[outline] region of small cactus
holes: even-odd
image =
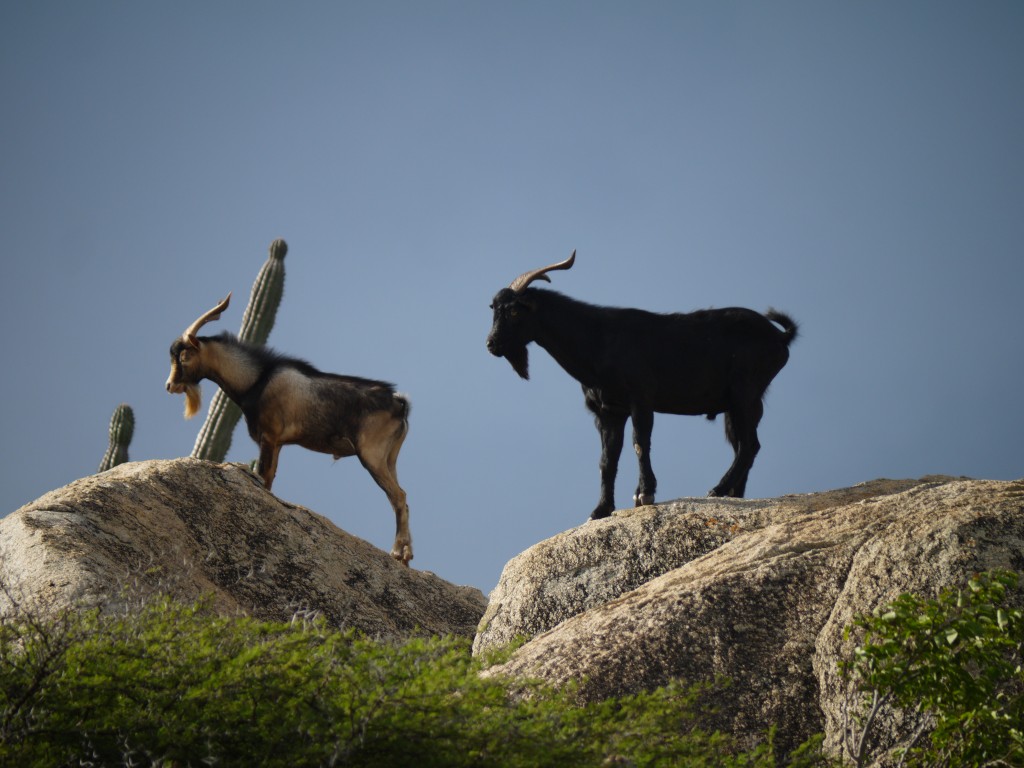
[[[277,239],[271,244],[268,257],[261,269],[253,285],[249,301],[243,316],[239,337],[243,341],[256,344],[265,344],[270,334],[283,293],[285,275],[284,258],[288,249],[285,240]],[[232,434],[241,416],[241,410],[219,389],[211,400],[208,415],[198,435],[191,456],[195,458],[220,462],[224,460],[231,445]]]
[[[135,421],[132,408],[128,405],[122,403],[115,410],[110,421],[109,434],[109,446],[99,467],[99,472],[105,471],[125,462],[129,461],[128,448],[133,436]]]

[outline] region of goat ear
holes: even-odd
[[[515,304],[529,311],[532,311],[536,309],[536,302],[534,298],[525,294],[517,297]]]

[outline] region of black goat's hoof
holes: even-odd
[[[732,489],[724,490],[715,488],[708,492],[708,497],[733,498],[743,498],[743,493],[738,493]]]
[[[612,509],[597,508],[590,514],[589,520],[598,520],[607,518],[611,516]]]
[[[633,497],[634,505],[635,507],[639,507],[651,505],[655,504],[655,498],[653,494],[638,494]]]

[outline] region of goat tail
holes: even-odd
[[[394,416],[402,420],[402,421],[408,429],[408,421],[411,410],[411,402],[408,396],[402,393],[393,393],[393,411]]]
[[[783,339],[787,346],[797,337],[799,329],[798,324],[790,317],[786,314],[771,308],[764,314],[769,320],[777,324],[783,328]]]

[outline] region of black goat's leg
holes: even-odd
[[[654,419],[653,411],[636,410],[632,413],[633,431],[633,442],[639,465],[639,482],[633,498],[635,506],[641,506],[653,504],[655,500],[656,480],[652,467],[650,456],[651,441]]]
[[[735,409],[725,414],[726,434],[735,451],[734,461],[719,483],[709,492],[709,496],[726,496],[740,498],[744,496],[748,476],[760,447],[757,435],[757,427],[763,413],[763,406],[759,398],[743,409]]]
[[[601,485],[601,499],[591,515],[590,519],[601,519],[609,516],[614,508],[614,488],[618,464],[624,440],[624,433],[627,414],[602,410],[596,413],[595,420],[601,436],[602,450],[600,463]]]
[[[740,460],[738,469],[732,483],[732,496],[738,498],[744,497],[749,474],[760,448],[760,444],[757,437],[756,427],[752,427],[741,440]]]
[[[722,477],[717,485],[708,492],[708,497],[721,497],[730,495],[728,491],[731,486],[732,480],[736,470],[739,454],[739,442],[734,429],[732,412],[726,412],[724,420],[726,438],[732,446],[734,453],[734,459],[726,473]]]

